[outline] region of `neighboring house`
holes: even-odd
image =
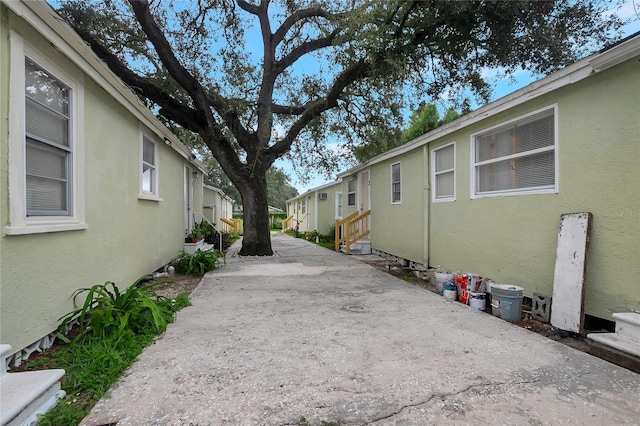
[[[328,234],[334,225],[336,220],[342,217],[342,181],[335,181],[310,190],[287,201],[287,212],[291,219],[289,228],[294,228],[298,223],[298,231],[303,232],[316,231],[322,234]]]
[[[231,220],[233,213],[233,199],[220,189],[209,185],[204,185],[203,188],[204,193],[203,196],[204,203],[203,208],[203,214],[206,219],[215,226],[217,230],[222,230],[221,218]]]
[[[500,282],[522,286],[529,298],[535,292],[550,296],[553,292],[556,249],[560,216],[565,213],[591,212],[593,216],[586,272],[584,305],[588,320],[598,323],[600,319],[611,321],[613,313],[640,309],[637,279],[640,274],[640,56],[640,34],[608,49],[584,59],[386,153],[380,155],[341,174],[344,197],[343,215],[370,210],[370,242],[374,251],[422,267],[439,265],[450,270],[480,274]]]
[[[207,169],[195,157],[91,51],[87,46],[44,1],[2,1],[0,6],[0,112],[4,119],[0,136],[0,179],[2,235],[0,239],[1,297],[0,342],[13,346],[13,362],[52,343],[51,333],[57,328],[59,318],[74,308],[70,297],[75,290],[112,280],[123,290],[141,276],[161,268],[182,250],[185,234],[193,224],[193,217],[202,214],[202,178]]]

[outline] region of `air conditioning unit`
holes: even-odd
[[[320,192],[318,195],[319,200],[327,200],[328,198],[328,193],[324,192]]]

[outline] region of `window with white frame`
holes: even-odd
[[[15,235],[85,229],[89,226],[84,221],[83,119],[83,97],[82,74],[59,53],[51,52],[44,56],[39,49],[45,49],[50,46],[32,46],[16,31],[11,30],[9,35],[10,49],[9,89],[8,144],[8,202],[9,220],[3,230],[6,235]]]
[[[401,166],[399,162],[391,165],[391,203],[396,204],[401,203]]]
[[[142,135],[142,153],[141,176],[141,190],[143,194],[158,196],[158,181],[157,158],[157,144],[145,135]]]
[[[455,201],[455,142],[452,143],[436,149],[432,150],[432,162],[431,166],[433,187],[432,192],[432,198],[434,202],[445,201]]]
[[[356,179],[352,179],[348,181],[347,186],[348,191],[347,196],[347,205],[350,206],[355,206],[356,204]]]
[[[73,146],[70,138],[71,108],[71,89],[27,57],[25,63],[25,166],[26,216],[72,216],[72,166]]]
[[[335,209],[335,218],[338,219],[342,218],[343,214],[343,201],[342,192],[336,192],[335,195],[336,202]]]
[[[556,167],[556,142],[555,107],[537,111],[504,124],[472,136],[472,165],[473,169],[472,180],[472,196],[503,195],[553,192],[557,192]]]

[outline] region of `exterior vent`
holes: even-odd
[[[319,200],[327,200],[328,198],[328,193],[324,192],[320,192],[318,195]]]

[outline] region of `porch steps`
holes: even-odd
[[[616,322],[615,333],[591,333],[587,334],[587,338],[591,341],[593,346],[597,351],[598,349],[607,350],[614,355],[618,353],[620,357],[626,357],[632,367],[626,367],[636,371],[640,368],[640,313],[634,312],[626,312],[624,313],[614,313],[612,316]]]
[[[351,244],[350,254],[355,255],[359,255],[370,254],[372,253],[371,248],[370,239],[367,235],[367,237],[361,239]],[[340,251],[344,253],[346,252],[346,246],[343,242],[340,247]]]
[[[184,243],[184,251],[189,254],[193,255],[198,249],[202,251],[208,251],[213,249],[215,245],[206,243],[205,240],[200,240],[196,243]]]
[[[38,416],[44,414],[56,405],[57,401],[65,396],[65,392],[60,389],[60,382],[66,371],[60,369],[56,369],[10,373],[7,370],[7,359],[11,353],[11,345],[1,344],[0,349],[0,359],[2,363],[0,371],[0,417],[0,426],[18,426],[35,424]]]

